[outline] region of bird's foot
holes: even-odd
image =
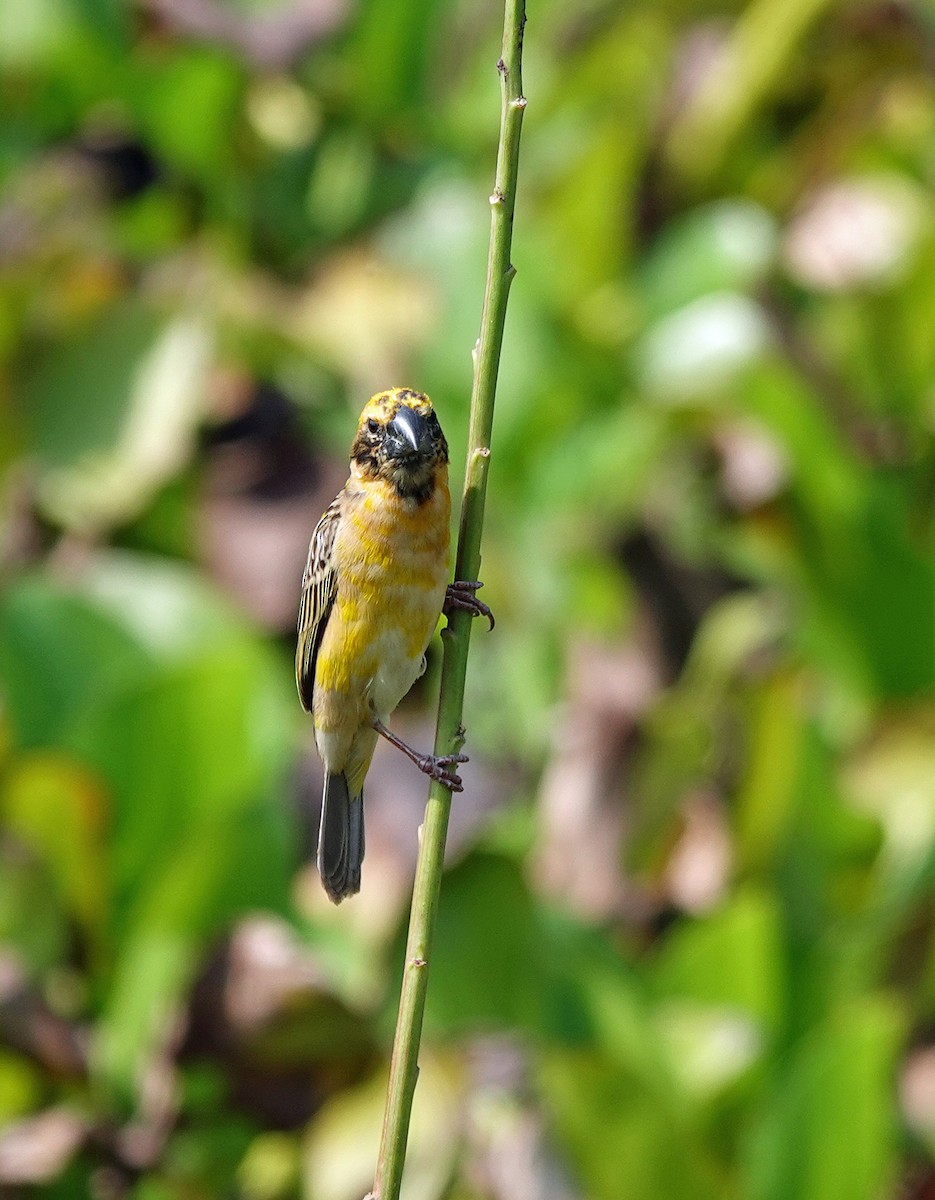
[[[481,616],[485,617],[489,623],[489,631],[495,627],[495,620],[491,610],[486,604],[478,599],[475,592],[484,585],[481,581],[457,580],[448,585],[443,610],[446,616],[450,616],[452,612],[458,610],[467,611],[472,617]]]
[[[469,761],[468,756],[461,754],[438,756],[427,754],[418,754],[412,756],[412,761],[430,778],[443,784],[453,792],[457,793],[464,792],[463,783],[460,776],[454,768],[460,764]]]
[[[407,756],[420,770],[432,779],[442,783],[453,792],[463,792],[463,782],[454,768],[460,764],[469,761],[468,757],[460,753],[440,756],[418,752],[396,735],[378,719],[374,719],[373,726],[378,733]]]

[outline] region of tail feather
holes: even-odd
[[[318,848],[318,866],[323,885],[330,898],[336,903],[360,890],[361,866],[364,854],[364,822],[362,793],[351,797],[345,775],[326,772]]]

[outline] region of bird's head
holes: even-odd
[[[448,447],[430,400],[425,394],[402,388],[394,388],[376,394],[368,402],[360,416],[356,436],[351,451],[351,461],[362,479],[381,479],[392,485],[400,496],[422,502],[432,494],[438,471],[448,464]]]

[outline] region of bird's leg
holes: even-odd
[[[453,768],[468,761],[468,757],[462,754],[456,754],[440,756],[420,753],[411,747],[396,735],[377,718],[373,718],[373,727],[376,732],[405,754],[420,770],[434,780],[441,782],[453,792],[463,792],[463,784],[460,777]]]
[[[489,630],[494,629],[495,620],[491,610],[486,604],[477,598],[476,591],[484,585],[479,581],[456,580],[448,585],[443,610],[446,616],[450,616],[452,612],[460,609],[468,612],[473,616],[484,616],[489,622]]]

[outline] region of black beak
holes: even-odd
[[[427,422],[421,415],[409,407],[401,406],[393,419],[387,426],[388,438],[388,449],[393,457],[406,458],[428,451],[431,441]]]

